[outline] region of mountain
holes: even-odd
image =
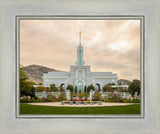
[[[36,83],[36,84],[43,83],[42,77],[43,75],[43,73],[51,72],[56,71],[56,72],[60,70],[58,70],[54,69],[38,65],[30,65],[28,66],[22,67],[24,72],[25,72],[31,82],[32,81]]]
[[[129,85],[127,84],[131,83],[131,81],[124,79],[120,79],[116,82],[119,84],[121,83],[121,85]]]

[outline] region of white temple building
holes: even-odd
[[[93,84],[97,90],[98,88],[103,89],[103,86],[109,83],[113,83],[117,84],[117,78],[118,80],[117,74],[115,74],[111,72],[91,72],[90,67],[89,65],[85,65],[85,61],[83,59],[83,48],[81,44],[81,33],[80,31],[79,38],[79,45],[77,48],[77,59],[75,63],[75,65],[71,65],[70,67],[70,71],[68,72],[52,72],[44,73],[43,76],[43,85],[46,87],[50,87],[50,84],[54,84],[58,87],[63,86],[65,90],[68,84],[72,85],[75,87],[77,87],[77,92],[81,91],[82,94],[84,91],[84,87]]]

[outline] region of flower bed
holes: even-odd
[[[84,99],[71,99],[73,100],[69,100],[72,101],[88,101]]]

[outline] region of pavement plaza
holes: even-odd
[[[97,103],[92,105],[88,104],[87,105],[81,104],[77,105],[75,104],[71,105],[68,103],[63,104],[65,105],[61,105],[61,102],[43,102],[39,103],[27,103],[32,105],[47,106],[52,106],[67,107],[96,107],[111,106],[122,106],[136,104],[134,103],[120,103],[106,102],[102,102],[102,104],[100,105]]]

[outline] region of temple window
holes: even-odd
[[[79,70],[78,73],[78,78],[83,78],[83,74],[82,70]]]

